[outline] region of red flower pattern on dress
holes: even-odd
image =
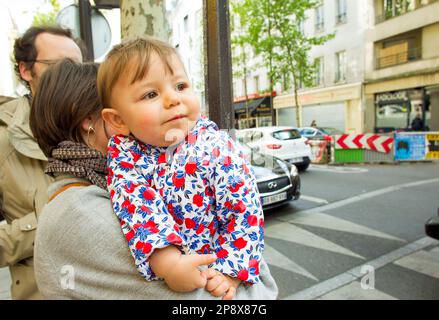
[[[129,136],[117,135],[110,139],[108,157],[108,186],[114,210],[119,219],[138,270],[148,280],[158,279],[149,266],[149,256],[157,249],[175,244],[183,252],[190,252],[202,254],[216,253],[218,260],[209,266],[224,274],[237,278],[248,283],[259,283],[259,262],[264,248],[263,233],[263,214],[253,172],[240,149],[226,133],[219,131],[217,125],[202,117],[183,142],[170,155],[167,149],[144,144]]]

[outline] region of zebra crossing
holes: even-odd
[[[377,284],[374,288],[364,287],[361,282],[362,277],[366,275],[361,272],[361,267],[371,265],[377,276],[389,266],[402,268],[412,275],[415,282],[417,273],[431,278],[431,284],[436,284],[437,290],[433,288],[433,295],[439,300],[439,241],[429,238],[423,238],[417,241],[410,243],[393,235],[369,228],[356,223],[332,216],[322,212],[306,211],[296,213],[287,220],[279,221],[272,221],[266,228],[265,234],[266,240],[266,249],[264,256],[279,287],[279,298],[288,300],[293,299],[356,299],[391,300],[405,298],[387,292]],[[371,244],[364,239],[374,239],[374,248],[361,248],[363,242],[365,247]],[[331,232],[341,233],[345,237],[327,237]],[[316,263],[327,267],[323,273],[315,267]],[[290,284],[287,288],[284,284],[287,279]],[[358,238],[355,245],[352,244],[354,238]],[[297,287],[293,282],[297,278]],[[338,262],[331,264],[331,259]],[[430,246],[434,249],[427,250]]]

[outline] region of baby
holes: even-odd
[[[194,92],[182,63],[174,48],[163,42],[153,38],[140,38],[115,46],[100,67],[98,75],[98,89],[103,107],[102,115],[107,124],[120,134],[111,137],[108,148],[108,186],[114,211],[118,218],[139,272],[148,280],[163,279],[172,290],[179,291],[189,291],[203,287],[216,297],[231,299],[240,283],[254,284],[259,282],[259,266],[264,246],[263,226],[264,220],[255,178],[245,157],[227,133],[220,131],[216,125],[200,114],[200,104]],[[198,267],[201,263],[196,254],[201,254],[209,268],[201,271]]]

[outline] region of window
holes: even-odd
[[[376,60],[376,67],[377,69],[408,63],[422,58],[422,30],[416,30],[407,33],[401,34],[395,37],[379,42],[375,44]]]
[[[318,33],[323,31],[324,27],[324,15],[323,4],[322,4],[316,8],[315,9],[315,18],[316,16],[315,25],[315,32]]]
[[[259,92],[260,90],[259,76],[255,76],[254,78],[255,92]]]
[[[336,73],[335,82],[342,82],[346,81],[346,51],[342,51],[337,53],[336,54]]]
[[[336,18],[336,23],[339,24],[346,23],[347,21],[347,5],[346,0],[336,0],[336,11],[337,9]]]
[[[376,23],[379,23],[391,18],[399,16],[406,13],[417,9],[423,6],[428,5],[438,0],[382,0],[381,14],[376,17]]]
[[[305,23],[302,19],[299,23],[299,32],[303,35],[305,35]]]
[[[315,66],[316,70],[315,77],[315,85],[318,86],[322,85],[324,81],[324,58],[322,57],[318,57],[320,58],[315,59]]]
[[[286,129],[288,130],[276,131],[278,132],[273,132],[272,135],[275,139],[282,140],[289,140],[300,139],[301,137],[301,135],[299,131],[295,129]]]
[[[184,24],[183,22],[184,28],[184,32],[187,33],[189,32],[188,16],[187,14],[184,18]]]

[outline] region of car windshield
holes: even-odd
[[[301,135],[299,131],[295,129],[288,129],[284,130],[278,131],[272,133],[272,135],[275,139],[282,140],[290,140],[297,139],[301,138]]]

